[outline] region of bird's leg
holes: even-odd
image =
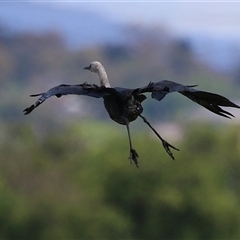
[[[165,150],[174,161],[175,159],[170,149],[171,148],[175,149],[175,150],[179,151],[180,150],[176,148],[170,144],[160,136],[160,135],[151,125],[146,118],[141,115],[139,115],[143,120],[153,131],[158,137],[162,142],[162,144]]]
[[[138,158],[139,156],[135,149],[133,149],[132,144],[130,133],[129,124],[128,118],[127,120],[125,117],[124,121],[125,119],[125,125],[126,123],[127,130],[129,141],[130,150],[130,154],[129,159],[131,164],[133,160],[133,162],[134,162],[137,168],[139,168],[138,163]]]

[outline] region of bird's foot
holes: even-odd
[[[131,164],[132,164],[132,160],[138,169],[139,168],[138,163],[138,158],[139,156],[135,149],[131,149],[130,152],[130,154],[129,159]]]
[[[170,148],[174,149],[175,150],[179,151],[180,150],[170,144],[166,141],[163,139],[162,142],[162,144],[165,150],[174,161],[175,159],[173,153],[172,153]]]

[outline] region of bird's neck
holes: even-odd
[[[103,69],[101,69],[98,73],[100,80],[101,87],[102,86],[106,86],[104,87],[110,88],[111,87],[109,81],[105,70]]]

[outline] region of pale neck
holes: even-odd
[[[102,86],[106,86],[104,87],[109,88],[111,87],[108,79],[107,74],[104,68],[103,67],[99,69],[98,73],[100,80],[101,87]]]

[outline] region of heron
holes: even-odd
[[[138,160],[139,156],[136,150],[133,148],[130,131],[129,124],[134,121],[139,117],[147,124],[160,140],[164,149],[173,160],[175,159],[172,150],[180,151],[175,147],[162,138],[162,137],[142,114],[143,111],[142,102],[147,99],[146,94],[150,93],[152,98],[161,101],[167,94],[175,92],[179,93],[217,115],[228,118],[234,117],[234,115],[221,108],[222,107],[240,108],[239,106],[223,96],[213,93],[195,89],[196,85],[182,85],[182,84],[167,80],[163,80],[158,82],[151,82],[144,87],[129,89],[131,88],[111,87],[106,71],[102,64],[97,61],[93,61],[86,67],[83,68],[99,75],[100,86],[85,82],[75,85],[62,84],[54,87],[45,92],[29,95],[32,97],[39,97],[35,103],[29,107],[23,110],[24,114],[26,115],[30,113],[47,99],[53,96],[60,97],[64,95],[84,95],[96,98],[102,98],[105,107],[111,119],[119,124],[126,126],[128,137],[130,153],[129,160],[139,167]]]

